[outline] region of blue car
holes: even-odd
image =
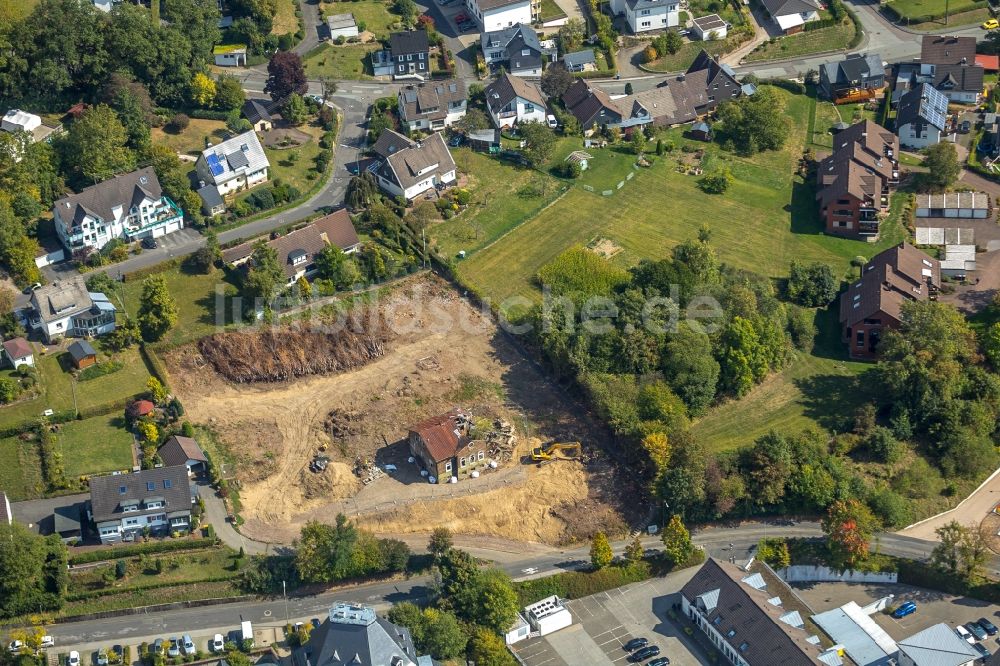
[[[902,618],[915,612],[918,606],[914,602],[910,601],[904,603],[894,610],[891,615],[895,618],[898,619]]]

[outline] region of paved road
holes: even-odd
[[[321,22],[320,7],[320,0],[298,0],[298,4],[301,10],[304,29],[304,39],[292,50],[303,56],[318,45],[323,38],[326,31],[326,26]]]

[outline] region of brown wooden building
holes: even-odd
[[[461,480],[468,477],[471,472],[484,468],[490,463],[486,449],[488,444],[483,440],[471,439],[469,421],[463,413],[455,409],[450,412],[429,418],[415,425],[410,429],[408,439],[411,454],[418,460],[431,477],[435,477],[440,482],[447,482],[453,476]]]
[[[851,358],[872,359],[878,356],[877,346],[885,328],[899,328],[903,303],[910,301],[925,301],[935,297],[940,286],[940,262],[905,242],[879,253],[863,267],[860,279],[853,282],[840,297],[840,320],[843,340],[848,343]]]

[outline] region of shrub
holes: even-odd
[[[186,129],[190,123],[190,117],[183,113],[178,113],[173,116],[167,124],[166,129],[171,132],[178,133]]]

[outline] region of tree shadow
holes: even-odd
[[[802,403],[804,408],[804,415],[818,423],[824,429],[837,432],[843,432],[850,429],[856,409],[872,397],[866,382],[859,375],[819,374],[794,380],[793,382],[803,395]]]
[[[783,209],[790,214],[790,226],[792,233],[801,234],[818,235],[824,232],[824,227],[820,219],[818,211],[818,204],[815,198],[816,190],[814,183],[794,178],[792,184],[792,195],[790,203]]]

